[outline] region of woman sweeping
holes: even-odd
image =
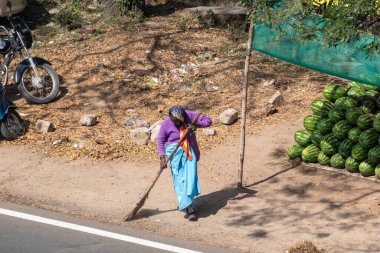
[[[166,166],[165,154],[168,157],[188,127],[190,127],[188,135],[183,140],[179,147],[169,162],[173,179],[174,189],[176,193],[178,201],[178,209],[186,212],[187,218],[191,221],[197,221],[197,215],[193,205],[194,197],[200,195],[200,188],[197,175],[197,163],[200,158],[200,153],[196,139],[195,131],[197,127],[203,128],[211,126],[212,122],[210,118],[203,115],[200,115],[195,125],[189,126],[195,117],[196,119],[197,113],[192,111],[186,110],[182,107],[176,106],[169,110],[169,115],[162,124],[158,138],[158,150],[161,162],[160,166],[163,170]]]

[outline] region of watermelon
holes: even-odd
[[[366,99],[367,100],[364,100],[359,108],[365,113],[374,113],[376,110],[376,105],[374,101]]]
[[[380,145],[376,146],[369,150],[368,155],[368,161],[373,164],[379,164],[380,162],[380,146],[378,146]]]
[[[302,146],[296,145],[291,146],[288,150],[288,155],[289,159],[295,159],[299,157],[301,157],[302,152],[304,148]]]
[[[309,146],[307,145],[311,144],[311,134],[313,134],[309,131],[305,130],[302,129],[302,130],[297,131],[294,136],[294,138],[297,144],[304,147]]]
[[[323,94],[326,99],[332,102],[336,101],[335,100],[334,96],[336,91],[337,90],[339,86],[331,83],[326,85],[325,86],[323,90]]]
[[[302,154],[301,156],[303,161],[313,163],[318,162],[318,156],[321,151],[320,149],[315,146],[315,145],[312,144],[303,149]]]
[[[365,113],[360,109],[358,108],[350,108],[349,110],[348,108],[345,114],[346,119],[352,124],[355,124],[356,126],[357,119],[363,114]]]
[[[345,104],[345,108],[347,109],[357,107],[359,106],[359,102],[357,101],[358,100],[352,97],[346,97]]]
[[[372,101],[376,101],[379,96],[379,92],[378,92],[374,90],[369,90],[367,91],[366,91],[364,96],[369,99],[374,100]]]
[[[329,111],[333,108],[334,104],[327,100],[323,99],[317,99],[313,101],[311,105],[311,108],[314,114],[323,117],[327,117],[329,113]]]
[[[363,87],[360,83],[352,81],[353,82],[350,82],[346,85],[350,88],[353,88],[354,87],[362,89],[365,89]]]
[[[320,148],[320,143],[322,139],[325,136],[319,131],[317,130],[313,132],[311,136],[311,140],[312,144],[314,144],[316,147]]]
[[[336,123],[340,121],[345,119],[345,113],[343,111],[336,108],[332,108],[334,109],[331,109],[328,115],[329,119],[333,122]]]
[[[375,166],[370,163],[367,161],[362,161],[359,166],[359,170],[362,176],[367,177],[375,175]]]
[[[327,134],[327,135],[323,137],[321,141],[321,145],[320,145],[323,152],[327,155],[331,155],[336,154],[340,143],[339,144],[339,140],[332,134]]]
[[[366,84],[358,83],[358,84],[362,87],[367,91],[379,91],[379,88],[376,86],[374,86]]]
[[[347,95],[348,88],[342,86],[338,86],[338,89],[337,87],[334,93],[334,99],[336,100],[342,97],[346,97]]]
[[[375,174],[378,179],[380,179],[380,165],[377,165],[375,169]]]
[[[334,104],[334,107],[341,110],[345,110],[346,108],[346,103],[345,105],[347,98],[348,97],[341,97],[337,99]]]
[[[378,144],[379,134],[373,129],[369,129],[362,132],[359,137],[359,144],[360,144],[365,148],[369,149],[377,145]]]
[[[345,158],[349,157],[351,154],[352,149],[354,145],[354,143],[348,139],[344,139],[340,144],[338,148],[338,151],[341,156]]]
[[[359,172],[359,166],[360,162],[356,160],[352,157],[351,156],[347,158],[345,164],[345,168],[351,173],[355,173]]]
[[[378,97],[376,101],[377,108],[379,108],[380,110],[380,97]]]
[[[353,128],[349,131],[348,136],[348,138],[354,143],[358,143],[359,141],[360,134],[363,133],[361,132],[363,131],[358,128]]]
[[[346,168],[345,167],[345,160],[339,153],[334,155],[333,155],[330,160],[331,166],[335,168],[342,169]]]
[[[376,116],[373,122],[373,125],[372,125],[374,129],[378,132],[380,132],[380,117]]]
[[[319,121],[323,118],[320,116],[314,115],[310,115],[304,118],[304,128],[307,130],[312,132],[317,129],[317,128]]]
[[[369,113],[359,116],[359,118],[357,120],[357,125],[359,128],[364,130],[369,128],[372,127],[375,116],[372,114],[367,114]]]
[[[334,125],[334,121],[333,123],[330,119],[322,119],[319,123],[318,127],[318,131],[319,131],[323,134],[327,134],[332,132],[332,129]]]
[[[368,149],[364,148],[362,145],[358,144],[356,144],[353,148],[351,154],[351,155],[355,160],[362,161],[366,159],[367,159],[367,157]]]
[[[330,164],[330,157],[325,154],[322,152],[320,152],[318,156],[318,161],[320,165],[325,166],[329,166]]]
[[[347,96],[357,98],[359,98],[365,95],[365,90],[359,87],[352,87],[352,89],[351,87],[347,93]]]
[[[346,120],[342,120],[335,124],[332,130],[333,135],[339,139],[343,139],[347,138],[348,134],[348,132],[352,129],[352,125]]]

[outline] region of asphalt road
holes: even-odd
[[[53,252],[60,253],[67,253],[71,252],[80,253],[88,252],[95,253],[116,253],[120,252],[127,253],[175,252],[192,253],[200,252],[221,253],[228,253],[237,252],[207,246],[160,236],[143,231],[84,220],[75,218],[57,213],[21,206],[0,202],[0,253],[49,253]]]

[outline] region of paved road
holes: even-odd
[[[192,253],[200,252],[221,253],[232,253],[233,251],[219,249],[193,243],[160,236],[137,230],[88,221],[75,218],[52,212],[0,202],[0,253],[43,253],[47,252],[68,253],[82,253],[86,252],[97,253],[116,253],[120,252],[127,253],[175,252]]]

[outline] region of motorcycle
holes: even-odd
[[[14,140],[25,133],[25,128],[24,123],[22,119],[18,113],[17,113],[15,104],[6,97],[4,89],[1,85],[0,88],[0,130],[1,136],[8,140]]]
[[[9,67],[16,53],[18,53],[22,61],[18,64],[14,73],[13,81],[17,86],[20,93],[29,103],[44,104],[52,101],[57,97],[59,90],[60,82],[57,74],[52,67],[50,62],[44,59],[37,57],[32,57],[29,50],[32,46],[33,40],[32,34],[30,29],[20,17],[16,17],[12,15],[12,5],[9,0],[6,5],[9,7],[10,13],[7,19],[9,26],[0,26],[0,31],[5,32],[6,36],[0,36],[0,53],[4,58],[0,66],[3,87],[7,86],[9,79]],[[25,58],[23,51],[26,54]]]

